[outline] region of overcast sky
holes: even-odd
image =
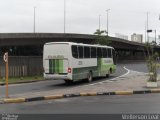
[[[160,10],[160,0],[66,0],[66,32],[69,33],[93,34],[99,25],[99,15],[101,15],[101,29],[106,31],[107,21],[107,15],[106,10],[110,8],[109,15],[109,35],[114,36],[115,33],[119,33],[130,36],[131,34],[136,33],[144,34],[145,24],[147,16],[146,13],[149,12],[149,29],[156,29],[158,34],[160,31],[160,22],[159,18]],[[63,33],[64,21],[63,22],[64,14],[64,0],[0,0],[0,32],[2,33],[29,32],[33,32],[33,16],[34,6],[36,6],[36,32],[62,33]]]

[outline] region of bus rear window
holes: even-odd
[[[98,47],[97,50],[97,56],[98,58],[102,58],[102,48]]]
[[[96,47],[91,47],[91,58],[96,58]]]
[[[103,58],[107,58],[108,57],[107,53],[107,49],[105,48],[103,48],[103,53],[102,51],[103,55]]]
[[[111,58],[112,57],[111,50],[109,47],[107,50],[108,54],[108,58]]]

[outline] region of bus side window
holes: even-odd
[[[97,54],[96,56],[96,47],[91,47],[91,58],[96,58]]]
[[[103,58],[107,58],[107,49],[105,48],[103,48]]]
[[[72,45],[72,55],[74,58],[78,58],[78,50],[76,45]]]
[[[83,58],[84,54],[83,56],[84,53],[83,50],[83,46],[78,46],[78,48],[79,58]]]
[[[85,45],[84,50],[84,58],[90,58],[90,47],[86,47]]]
[[[108,58],[111,58],[112,57],[111,53],[111,49],[109,47],[107,50],[108,54]]]
[[[98,58],[102,58],[102,50],[99,46],[97,49],[97,56]]]

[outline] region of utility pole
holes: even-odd
[[[65,31],[66,27],[66,0],[64,0],[64,33],[66,33],[66,29]]]
[[[101,29],[101,15],[99,15],[99,32]]]
[[[155,42],[157,45],[156,38],[156,28],[155,31]]]
[[[35,18],[36,14],[35,11],[36,7],[34,5],[34,20],[33,31],[35,34],[35,26],[36,22],[35,24]]]
[[[109,21],[108,14],[110,9],[108,9],[106,10],[107,14],[107,35],[108,37],[109,30],[108,29],[108,25]]]
[[[147,24],[146,22],[147,26],[146,25],[147,29],[148,31],[148,16],[149,12],[147,12]],[[147,31],[146,30],[147,34],[147,42],[149,42],[149,35]]]
[[[145,20],[145,42],[147,42],[146,33],[147,33],[146,22]]]

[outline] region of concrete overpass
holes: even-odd
[[[95,41],[96,36],[94,35],[83,34],[79,34],[65,33],[67,34],[59,33],[0,33],[0,46],[1,50],[0,51],[0,55],[2,55],[6,50],[11,52],[10,56],[11,55],[16,56],[23,56],[21,55],[29,56],[33,55],[40,56],[42,55],[43,45],[43,44],[47,42],[62,41],[68,41],[73,42],[84,43],[93,44]],[[145,44],[134,42],[126,40],[113,37],[109,37],[109,39],[111,42],[110,46],[113,46],[119,54],[118,59],[122,59],[127,57],[129,59],[144,59],[144,53]],[[160,52],[160,48],[159,46],[155,46],[156,51]],[[30,49],[30,53],[29,51]]]
[[[35,45],[40,44],[42,45],[47,42],[58,41],[69,41],[83,43],[93,43],[95,39],[95,35],[83,34],[71,34],[65,33],[67,34],[59,33],[0,33],[0,46],[4,46],[21,45]],[[115,43],[119,43],[124,44],[136,46],[144,46],[144,44],[139,43],[125,40],[123,39],[113,37],[109,37],[109,39]],[[123,47],[125,47],[124,45]]]

